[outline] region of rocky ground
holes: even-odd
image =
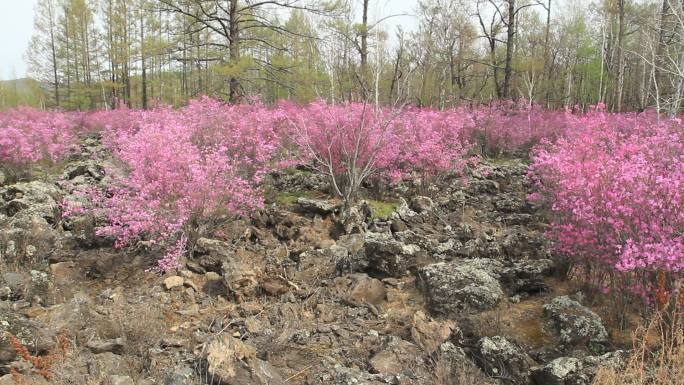
[[[183,270],[162,276],[148,271],[160,252],[144,242],[125,250],[114,249],[111,240],[94,235],[99,219],[84,213],[62,218],[60,203],[82,201],[79,191],[109,183],[103,170],[112,164],[96,138],[88,138],[57,175],[0,186],[0,372],[0,384],[232,384],[236,385],[295,384],[508,384],[571,385],[588,384],[599,365],[620,365],[626,354],[619,350],[615,331],[602,320],[599,303],[590,303],[569,283],[553,277],[557,268],[545,246],[543,215],[524,199],[531,189],[525,180],[526,164],[520,159],[484,163],[473,170],[467,183],[459,178],[446,178],[425,191],[408,184],[387,190],[383,202],[369,201],[342,215],[336,201],[325,199],[326,180],[301,170],[273,176],[268,207],[248,220],[231,222],[207,238],[201,238]],[[29,350],[23,351],[6,331]]]

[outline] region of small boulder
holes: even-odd
[[[418,213],[412,210],[404,198],[400,198],[398,203],[393,214],[393,217],[397,218],[397,217],[401,219],[406,222],[411,222],[418,217]]]
[[[299,253],[291,253],[290,257],[296,264],[296,278],[299,280],[304,280],[320,276],[334,276],[337,270],[349,272],[352,268],[348,250],[346,248],[336,245],[334,245],[328,248],[306,251]]]
[[[458,347],[451,342],[445,342],[439,348],[437,354],[437,366],[435,370],[443,381],[442,383],[452,384],[475,385],[497,385],[501,384],[497,380],[489,378],[466,354],[462,348]],[[455,382],[448,382],[450,380]]]
[[[570,349],[580,347],[585,347],[594,352],[604,352],[609,340],[608,334],[599,316],[591,310],[583,305],[567,296],[555,297],[550,303],[544,305],[544,311],[545,315],[549,320],[552,327],[559,335],[559,341],[563,349]]]
[[[270,295],[274,296],[278,296],[286,293],[290,291],[292,287],[289,282],[285,278],[278,276],[268,276],[260,279],[260,285],[264,292]]]
[[[20,299],[24,297],[25,290],[30,280],[27,274],[25,274],[14,272],[8,272],[4,274],[3,273],[1,281],[4,287],[8,288],[8,295],[9,299],[14,300]]]
[[[167,290],[171,290],[175,288],[183,287],[184,281],[183,277],[177,276],[171,276],[164,279],[164,285]]]
[[[2,370],[2,365],[12,361],[16,358],[16,354],[9,341],[7,335],[10,334],[18,340],[28,349],[33,352],[45,352],[54,347],[55,343],[54,340],[55,334],[48,330],[43,323],[31,319],[27,319],[16,312],[6,309],[0,309],[0,370]]]
[[[401,373],[405,368],[415,366],[416,360],[420,360],[420,349],[415,345],[407,341],[398,338],[391,341],[385,349],[373,356],[370,360],[370,365],[376,373],[385,374],[391,374],[396,375]]]
[[[368,260],[368,268],[382,275],[397,277],[405,275],[407,270],[416,265],[416,259],[421,249],[419,246],[412,244],[405,244],[393,238],[391,234],[383,233],[366,233],[365,238],[365,254]]]
[[[257,272],[254,270],[247,264],[239,260],[233,258],[223,262],[222,269],[224,285],[235,295],[241,300],[245,296],[250,297],[256,295],[259,284],[257,280]]]
[[[420,310],[414,314],[411,331],[411,335],[414,342],[428,354],[431,354],[438,350],[441,345],[447,341],[456,327],[454,321],[441,321],[433,320],[422,312]]]
[[[364,235],[360,234],[345,235],[340,237],[336,244],[328,248],[327,252],[335,262],[335,266],[336,270],[339,275],[366,270],[368,266],[368,261],[365,255]]]
[[[525,200],[517,196],[509,194],[500,194],[494,202],[494,205],[497,211],[505,213],[520,213],[526,211],[527,208]]]
[[[56,223],[60,211],[57,202],[60,196],[60,190],[53,184],[37,181],[24,183],[19,183],[7,186],[0,189],[0,212],[10,217],[14,217],[20,214],[23,216],[35,216],[45,219],[48,223],[52,224]]]
[[[284,381],[276,369],[267,362],[256,357],[257,350],[252,346],[236,338],[227,335],[223,335],[210,343],[207,349],[207,355],[208,373],[218,384],[229,385],[279,385],[284,383]]]
[[[378,305],[386,299],[386,290],[384,285],[380,280],[370,277],[365,274],[356,274],[352,276],[353,278],[353,285],[351,289],[350,296],[351,298],[359,303],[369,303],[374,305]]]
[[[363,201],[362,202],[343,211],[337,221],[336,225],[341,232],[346,235],[364,233],[367,229],[367,221],[373,212],[370,206],[367,202]]]
[[[577,375],[583,367],[581,360],[573,357],[560,357],[541,367],[533,369],[532,373],[532,377],[536,384],[551,385],[578,385],[584,382],[579,380],[576,375]]]
[[[340,209],[338,205],[326,200],[311,199],[302,197],[297,198],[297,204],[302,212],[313,214],[328,215],[333,213]]]
[[[591,385],[598,369],[602,367],[607,367],[620,368],[624,366],[627,354],[623,351],[616,351],[597,356],[588,356],[582,359],[571,357],[560,357],[542,366],[538,366],[532,369],[532,378],[537,385]]]
[[[532,294],[543,292],[549,289],[544,278],[550,274],[554,266],[553,260],[545,259],[537,259],[535,260],[516,260],[501,270],[501,281],[511,294],[525,293]]]
[[[408,230],[408,227],[404,221],[398,218],[393,220],[390,223],[390,228],[393,233],[402,232]]]
[[[476,359],[486,374],[503,379],[506,384],[527,384],[529,381],[529,370],[533,361],[523,350],[503,337],[498,336],[492,337],[484,337],[478,341],[477,348],[478,355]]]
[[[504,296],[503,291],[493,267],[495,261],[483,259],[469,259],[438,263],[425,266],[419,270],[420,284],[427,297],[429,309],[436,313],[449,316],[459,315],[463,312],[475,312],[494,308]]]
[[[409,206],[410,209],[420,214],[431,211],[434,207],[434,203],[431,198],[423,196],[416,196],[411,199]]]
[[[65,179],[72,180],[79,176],[84,176],[88,178],[92,178],[93,180],[98,181],[103,179],[105,175],[105,170],[103,166],[99,164],[92,161],[83,161],[70,164],[65,168],[64,175]]]
[[[221,280],[221,276],[218,273],[210,271],[210,272],[205,273],[204,276],[205,277],[207,281],[217,281]]]
[[[120,355],[125,345],[124,339],[119,337],[119,338],[104,341],[94,340],[88,341],[85,346],[92,352],[96,354],[107,352],[111,352]]]
[[[205,238],[199,238],[196,243],[194,251],[196,255],[207,255],[221,261],[232,257],[234,254],[229,243],[220,240]]]

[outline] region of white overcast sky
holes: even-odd
[[[10,79],[14,77],[24,77],[26,74],[26,64],[23,57],[29,42],[33,29],[33,11],[36,0],[0,0],[0,79]]]

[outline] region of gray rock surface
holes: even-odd
[[[386,348],[373,356],[370,360],[370,364],[374,372],[382,374],[387,374],[396,375],[401,374],[403,370],[416,365],[416,361],[421,359],[420,348],[410,342],[400,339],[393,339]]]
[[[431,211],[434,207],[434,203],[432,199],[428,197],[422,196],[416,196],[411,199],[409,204],[409,208],[414,211],[420,214]]]
[[[274,367],[267,362],[256,357],[256,349],[252,346],[228,335],[224,335],[209,343],[207,350],[207,355],[208,373],[217,383],[225,385],[277,385],[285,383],[283,379]]]
[[[493,377],[501,378],[506,384],[527,384],[529,381],[529,370],[533,363],[532,359],[522,349],[501,336],[496,336],[492,337],[485,337],[479,340],[477,344],[477,360],[485,373]]]
[[[364,238],[365,254],[368,260],[368,268],[381,274],[394,277],[399,277],[405,275],[408,269],[415,266],[418,254],[421,250],[419,246],[412,244],[405,244],[393,238],[391,234],[383,233],[366,233]]]
[[[580,347],[586,348],[593,352],[603,352],[609,341],[609,337],[601,319],[598,315],[588,308],[567,296],[555,297],[550,303],[544,305],[544,312],[552,327],[559,334],[558,338],[562,348],[569,349]]]
[[[463,312],[475,312],[494,308],[505,296],[494,269],[497,265],[496,261],[484,259],[470,259],[438,263],[426,266],[419,270],[420,284],[426,296],[430,310],[438,314],[449,316],[456,316]]]
[[[0,239],[5,246],[0,251],[5,261],[24,259],[40,262],[46,259],[60,246],[58,233],[54,228],[59,219],[60,211],[58,203],[61,193],[56,185],[39,181],[33,181],[5,186],[0,189]]]
[[[331,214],[339,209],[339,205],[329,201],[325,200],[312,199],[300,197],[296,200],[298,205],[302,211],[307,213],[314,214],[328,215]]]
[[[620,368],[626,363],[626,353],[622,351],[616,351],[597,356],[588,356],[581,359],[573,357],[561,357],[553,360],[542,366],[539,366],[532,369],[532,377],[536,385],[587,385],[591,384],[597,370],[601,367],[610,366],[614,368]]]

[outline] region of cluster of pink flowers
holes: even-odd
[[[97,203],[110,224],[99,229],[99,235],[116,237],[118,246],[128,245],[143,235],[167,248],[167,255],[162,258],[164,269],[175,266],[174,260],[180,255],[188,242],[197,238],[210,223],[240,215],[246,215],[263,205],[259,185],[262,178],[271,168],[279,149],[279,140],[275,132],[277,113],[260,105],[229,106],[205,97],[177,110],[161,107],[148,111],[115,110],[121,112],[101,112],[89,119],[91,123],[103,119],[103,139],[123,165],[124,173],[110,172],[115,182]]]
[[[28,107],[27,106],[0,112],[0,162],[17,167],[39,162],[54,163],[64,157],[76,144],[81,115],[77,113],[55,112],[48,112]]]
[[[569,117],[567,134],[554,144],[537,147],[529,174],[535,179],[541,194],[533,197],[545,201],[552,212],[553,226],[551,233],[559,251],[591,271],[603,274],[603,280],[628,282],[624,277],[635,277],[640,283],[631,282],[631,286],[643,286],[645,280],[652,280],[658,270],[677,275],[684,267],[684,126],[679,119],[658,119],[654,113],[630,114],[610,114],[598,110],[585,115]]]

